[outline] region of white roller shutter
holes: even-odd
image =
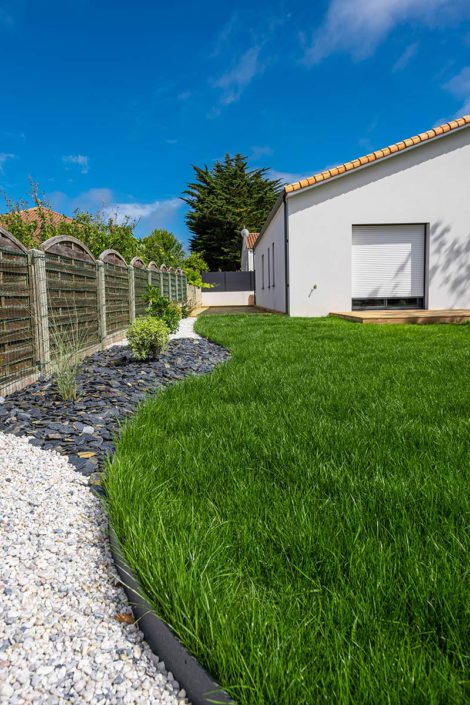
[[[424,297],[424,253],[425,229],[424,225],[369,225],[367,226],[353,226],[352,237],[352,298],[394,297]]]

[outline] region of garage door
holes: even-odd
[[[410,299],[410,303],[422,303],[417,300],[424,298],[424,277],[425,225],[389,225],[369,226],[353,226],[352,239],[352,300],[381,299],[390,300],[390,306],[395,300],[398,305],[403,305],[404,301]]]

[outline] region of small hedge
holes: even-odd
[[[144,299],[147,304],[146,310],[149,315],[163,320],[168,327],[170,332],[176,331],[182,316],[182,309],[180,305],[162,296],[158,288],[149,285],[145,294]]]
[[[135,357],[140,360],[146,360],[155,358],[166,348],[169,338],[169,330],[167,325],[161,320],[155,317],[150,316],[137,318],[128,330],[127,334],[129,345]]]

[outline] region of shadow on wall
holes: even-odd
[[[451,225],[445,225],[439,220],[430,227],[430,243],[432,251],[432,259],[433,263],[429,270],[429,284],[439,275],[441,282],[440,286],[445,287],[447,292],[453,296],[452,306],[461,306],[462,298],[469,294],[470,286],[470,232],[464,240],[450,237]]]

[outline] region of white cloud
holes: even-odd
[[[345,52],[351,54],[358,61],[371,55],[379,44],[396,26],[411,21],[428,24],[437,24],[469,14],[470,9],[468,0],[331,0],[323,23],[313,34],[310,41],[303,39],[304,47],[304,61],[309,64],[316,64],[336,52]]]
[[[11,153],[0,152],[0,173],[4,173],[4,167],[6,163],[9,159],[14,159],[16,155],[15,155]]]
[[[274,179],[274,180],[279,179],[283,184],[287,184],[294,183],[303,179],[306,178],[306,175],[302,173],[290,172],[281,171],[274,169],[269,169],[268,174],[269,178]]]
[[[150,218],[153,220],[157,218],[166,219],[182,206],[183,202],[178,197],[164,200],[157,200],[149,203],[135,202],[113,202],[106,206],[101,210],[106,217],[112,217],[118,222],[123,222],[128,218],[138,221]]]
[[[418,47],[418,43],[413,43],[408,45],[393,65],[392,70],[393,72],[397,72],[403,70],[409,63],[416,53]]]
[[[82,174],[87,174],[89,171],[89,157],[85,155],[77,154],[79,155],[66,155],[62,157],[63,163],[67,165],[75,165],[79,166]]]
[[[213,85],[223,91],[219,102],[223,105],[229,105],[239,100],[242,94],[255,77],[263,72],[264,68],[260,61],[260,46],[253,46],[242,54],[230,69],[213,82]]]
[[[457,98],[463,101],[462,105],[459,109],[456,114],[457,117],[461,116],[465,114],[470,114],[470,66],[465,67],[445,84],[444,87],[447,90]]]
[[[225,24],[216,35],[213,49],[210,55],[211,58],[215,58],[219,56],[230,42],[231,42],[240,29],[240,25],[241,25],[239,16],[237,12],[233,12]]]
[[[72,215],[75,210],[86,210],[93,213],[99,212],[105,217],[111,217],[121,224],[128,218],[138,221],[138,233],[147,234],[156,227],[165,227],[171,224],[172,219],[183,205],[182,199],[176,198],[157,200],[152,202],[124,201],[117,199],[112,189],[103,187],[89,189],[73,197],[61,191],[52,192],[48,194],[48,200],[53,208],[66,214]]]

